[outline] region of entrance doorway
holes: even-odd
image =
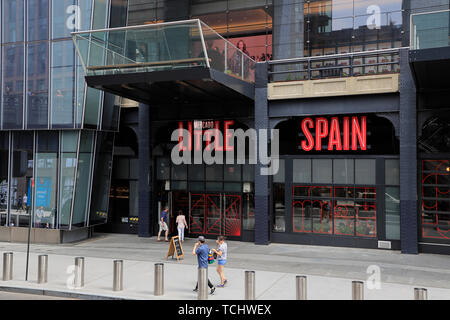
[[[188,219],[189,229],[186,231],[191,235],[206,235],[210,236],[223,235],[229,237],[241,238],[241,223],[242,195],[229,193],[216,193],[172,192],[172,197],[171,201],[173,216],[175,219],[179,210],[188,213]]]

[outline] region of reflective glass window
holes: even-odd
[[[3,47],[3,72],[2,85],[3,89],[2,102],[2,113],[3,129],[21,129],[23,122],[24,88],[24,45],[9,45]]]
[[[11,163],[10,202],[10,226],[24,227],[29,225],[32,199],[33,195],[31,190],[31,180],[33,176],[33,155],[34,137],[33,132],[27,131],[29,132],[14,132],[12,135],[12,145]]]
[[[72,227],[82,227],[86,225],[86,217],[89,206],[89,199],[91,180],[92,160],[94,145],[94,133],[89,131],[82,131],[81,133],[77,171],[76,176],[75,195],[72,222]]]
[[[38,42],[40,43],[30,44],[27,47],[27,94],[26,98],[27,110],[27,128],[48,128],[48,100],[49,76],[48,72],[49,54],[49,49],[48,42]]]
[[[52,0],[52,39],[70,37],[70,33],[75,31],[78,29],[77,26],[81,27],[80,24],[84,14],[80,11],[80,6],[76,5],[76,0]],[[90,12],[87,16],[90,17]]]
[[[386,187],[385,192],[386,220],[386,238],[390,240],[400,240],[400,191],[399,187]]]
[[[106,223],[108,210],[110,189],[110,185],[112,166],[112,156],[114,137],[114,133],[99,132],[98,134],[95,155],[95,164],[93,176],[92,193],[89,224],[93,225],[102,223]]]
[[[356,184],[365,185],[372,185],[376,184],[376,160],[372,159],[356,159],[355,162],[355,182]]]
[[[58,132],[39,131],[37,135],[36,171],[35,187],[34,194],[34,221],[33,225],[37,228],[56,228],[57,200],[56,201],[57,193],[57,179],[58,157],[58,152],[59,136]]]
[[[385,161],[385,184],[388,185],[399,185],[400,183],[400,175],[399,160],[397,159],[390,159]]]
[[[61,150],[60,171],[59,194],[59,208],[58,222],[59,228],[65,229],[69,228],[74,186],[77,157],[78,136],[78,132],[74,131],[63,131],[61,134]]]
[[[24,40],[24,0],[9,0],[7,1],[2,1],[2,9],[3,41],[4,43],[11,42],[18,42]]]
[[[51,98],[51,102],[52,106],[51,111],[51,124],[53,128],[65,128],[74,126],[74,93],[75,87],[74,46],[72,40],[51,43],[52,45],[52,56],[51,79],[52,83]]]
[[[354,182],[354,160],[352,159],[334,159],[333,162],[333,182],[336,184],[353,184]]]
[[[48,40],[49,21],[48,17],[49,5],[49,0],[28,0],[27,3],[27,37],[27,41],[44,40]]]
[[[8,176],[9,154],[9,132],[0,132],[0,226],[4,226],[7,224],[8,210]]]
[[[313,176],[312,182],[315,183],[332,183],[332,160],[330,159],[313,159],[312,164],[313,171],[312,178]]]
[[[294,159],[293,162],[293,182],[296,183],[311,183],[311,159]]]

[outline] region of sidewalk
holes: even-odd
[[[413,299],[413,287],[424,287],[428,289],[429,299],[450,299],[450,256],[424,254],[416,255],[403,255],[396,251],[373,250],[276,244],[265,246],[259,246],[249,243],[229,241],[229,262],[224,272],[230,281],[226,288],[217,288],[210,300],[239,300],[244,298],[244,270],[256,270],[256,299],[289,300],[295,299],[295,275],[308,275],[308,299],[351,299],[351,280],[368,280],[367,268],[373,264],[381,268],[381,289],[365,290],[365,299]],[[184,261],[164,260],[169,246],[166,242],[156,242],[156,238],[145,239],[132,235],[101,235],[80,243],[55,246],[51,245],[31,245],[29,272],[29,281],[25,283],[26,244],[0,243],[0,252],[14,251],[14,281],[0,281],[0,290],[36,290],[40,293],[70,297],[97,299],[107,298],[118,299],[157,299],[194,300],[198,297],[192,290],[195,285],[197,274],[196,258],[191,255],[194,239],[187,239],[183,246],[185,257]],[[73,264],[76,256],[85,256],[85,287],[80,289],[69,289],[66,284],[70,275],[66,269]],[[153,297],[154,263],[165,263],[165,295],[161,297]],[[113,259],[124,259],[124,290],[120,292],[112,292]],[[37,284],[37,258],[39,254],[49,254],[49,282],[44,285]],[[219,284],[219,279],[214,265],[209,270],[209,277],[214,284]],[[215,243],[208,240],[211,247]]]

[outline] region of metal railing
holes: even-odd
[[[316,80],[320,79],[348,77],[383,74],[400,73],[400,57],[399,53],[402,48],[388,49],[327,55],[297,58],[268,61],[269,69],[269,82],[276,82],[302,80]]]

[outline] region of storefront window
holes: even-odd
[[[421,185],[421,202],[422,239],[434,239],[441,242],[449,243],[450,237],[450,160],[422,160]]]
[[[285,232],[286,228],[285,221],[285,160],[281,159],[279,164],[280,164],[279,170],[277,174],[273,178],[272,192],[273,196],[273,212],[274,212],[272,224],[272,228],[273,232]]]
[[[366,173],[356,172],[355,162],[360,160],[348,159],[294,159],[293,164],[293,232],[329,234],[368,237],[376,237],[376,187],[355,185],[355,176]],[[368,166],[368,163],[362,162],[361,166]],[[311,185],[310,176],[314,177]],[[310,164],[312,161],[312,169]],[[367,180],[361,179],[359,181]]]
[[[254,194],[252,193],[247,193],[243,195],[243,228],[246,230],[254,230],[255,226],[255,209]]]
[[[36,170],[36,174],[34,196],[34,227],[41,228],[56,228],[56,215],[57,211],[56,202],[57,178],[59,139],[58,132],[38,132],[37,137]]]
[[[61,152],[60,171],[59,194],[59,213],[58,222],[59,228],[64,229],[69,228],[72,203],[75,174],[76,167],[78,139],[78,132],[74,131],[65,131],[61,133]]]
[[[72,227],[83,227],[86,223],[86,216],[89,210],[89,200],[92,163],[92,158],[94,150],[94,133],[87,131],[82,131],[79,146],[79,151],[75,192],[75,196],[73,210]]]
[[[12,135],[12,150],[10,172],[11,172],[10,191],[10,215],[9,226],[24,227],[29,225],[32,200],[33,195],[31,189],[31,180],[33,176],[33,155],[34,137],[33,132],[14,132]]]
[[[400,187],[399,160],[395,159],[386,159],[385,162],[385,182],[386,186],[385,193],[386,222],[386,238],[390,240],[400,240]]]
[[[7,225],[8,209],[8,177],[9,155],[9,132],[0,132],[0,226],[3,226]]]

